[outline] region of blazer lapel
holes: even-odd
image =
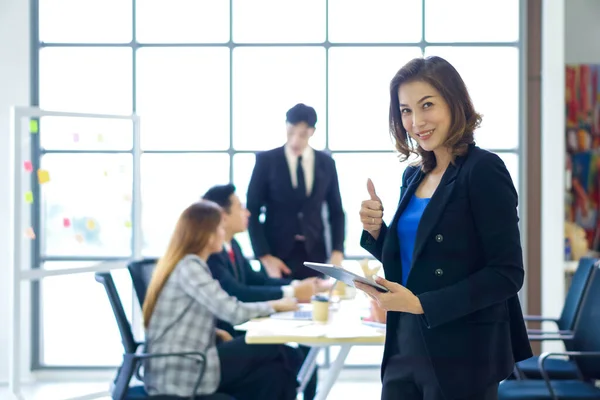
[[[232,240],[231,244],[233,252],[235,263],[236,264],[231,266],[237,271],[239,278],[239,282],[245,283],[246,281],[245,271],[244,264],[244,256],[242,253],[241,249],[237,243]]]
[[[236,272],[235,267],[232,263],[227,249],[224,247],[220,255],[224,261],[224,263],[233,275],[233,276],[237,277],[237,273]]]
[[[318,177],[322,177],[326,172],[323,167],[322,162],[320,155],[317,150],[313,150],[314,158],[313,179],[313,183],[311,191],[309,198],[314,197],[318,190],[319,186],[323,179]]]
[[[463,157],[457,157],[454,164],[451,163],[444,174],[440,183],[423,213],[417,231],[415,242],[415,247],[412,260],[413,264],[423,250],[424,246],[434,227],[441,216],[444,209],[454,189],[456,177],[462,165]]]
[[[279,173],[282,185],[281,187],[283,190],[287,190],[289,194],[288,198],[295,197],[297,193],[292,185],[290,170],[285,153],[285,149],[283,146],[278,149],[279,156],[277,158],[277,162],[276,169]]]

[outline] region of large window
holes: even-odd
[[[436,54],[448,59],[464,77],[477,108],[485,117],[476,137],[478,144],[499,154],[504,159],[518,188],[520,164],[521,32],[520,0],[485,2],[478,0],[168,0],[38,0],[34,36],[40,48],[34,69],[40,72],[34,86],[34,102],[45,110],[121,114],[137,113],[141,117],[140,140],[135,139],[131,122],[87,119],[43,118],[33,155],[52,177],[51,183],[39,187],[41,202],[34,212],[35,229],[44,233],[34,247],[35,268],[63,268],[83,266],[107,258],[128,259],[137,255],[160,256],[180,212],[213,185],[233,181],[244,199],[254,162],[254,152],[282,145],[285,140],[285,111],[300,101],[316,108],[319,120],[312,146],[331,153],[337,164],[344,208],[347,214],[346,254],[349,266],[368,255],[357,245],[361,229],[357,213],[366,192],[366,178],[372,178],[388,210],[393,210],[398,201],[400,181],[404,167],[393,150],[387,127],[390,79],[403,64],[416,56]],[[118,334],[102,289],[89,274],[51,277],[34,286],[34,367],[117,365],[121,352]],[[355,364],[379,364],[381,348],[353,349],[348,362]],[[131,315],[139,314],[126,273],[116,273],[121,294]],[[239,238],[248,257],[252,256],[247,234]],[[140,183],[134,178],[140,170]]]

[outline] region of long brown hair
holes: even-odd
[[[189,206],[181,215],[178,220],[165,254],[159,259],[148,288],[143,307],[144,327],[148,327],[153,312],[159,295],[178,262],[185,256],[189,254],[200,254],[208,244],[212,234],[216,232],[222,217],[221,209],[216,203],[206,200],[202,200]]]
[[[414,143],[403,126],[399,103],[398,92],[401,85],[408,82],[421,81],[428,83],[436,89],[448,104],[452,119],[448,137],[444,145],[450,149],[452,156],[452,162],[458,156],[465,155],[470,144],[474,144],[474,131],[481,124],[481,115],[476,112],[465,84],[460,75],[449,62],[437,55],[424,58],[415,58],[403,66],[396,74],[390,84],[390,95],[389,128],[397,149],[401,156],[401,161],[406,161],[412,153],[420,156],[420,164],[423,172],[428,172],[435,168],[436,160],[433,152],[426,151]]]

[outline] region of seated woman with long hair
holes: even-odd
[[[238,400],[288,400],[295,399],[297,384],[296,377],[302,361],[291,347],[280,345],[247,345],[242,337],[233,340],[226,332],[218,332],[215,327],[217,318],[235,325],[256,317],[266,316],[277,311],[289,311],[298,308],[294,300],[286,299],[267,302],[244,303],[228,295],[212,276],[206,261],[211,254],[222,250],[224,235],[221,207],[210,201],[200,201],[189,206],[180,216],[166,252],[158,263],[149,286],[143,306],[143,313],[146,332],[146,350],[149,354],[196,351],[206,354],[206,366],[193,357],[162,357],[147,360],[144,365],[144,384],[149,395],[170,395],[189,397],[195,390],[198,396],[217,392],[229,394]],[[204,374],[198,386],[195,385],[202,367]],[[221,338],[221,343],[217,344],[217,338]]]

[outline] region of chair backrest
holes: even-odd
[[[573,351],[593,352],[600,352],[600,266],[596,265],[591,276],[590,281],[581,303],[581,309],[577,318],[574,331],[574,337],[572,344]],[[578,357],[574,359],[584,376],[589,379],[600,379],[600,357]]]
[[[147,289],[150,283],[158,259],[154,258],[144,258],[144,259],[131,262],[128,264],[128,268],[136,295],[141,306],[143,306]]]
[[[130,324],[127,318],[115,284],[110,272],[97,272],[95,276],[96,281],[100,282],[104,287],[114,315],[117,323],[125,353],[128,354],[132,354],[136,352],[138,345],[134,338]]]
[[[557,323],[559,330],[573,330],[580,310],[583,296],[590,281],[590,278],[595,265],[599,260],[596,258],[582,258],[572,278],[571,284],[566,297],[561,315]]]

